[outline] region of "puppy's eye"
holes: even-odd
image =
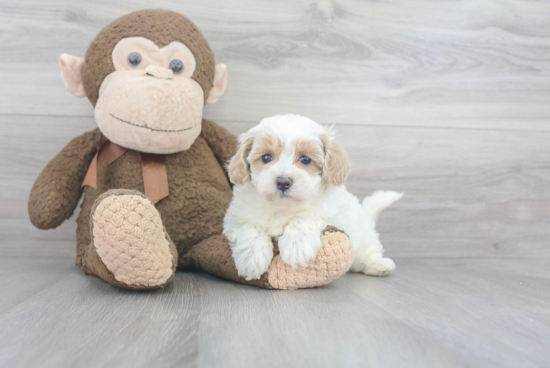
[[[262,161],[265,165],[266,164],[272,161],[272,156],[268,154],[267,154],[263,156],[262,157]]]
[[[300,156],[300,162],[305,165],[309,165],[311,163],[312,159],[306,156],[302,156],[301,158]]]
[[[128,63],[133,67],[139,67],[142,61],[142,57],[139,53],[135,52],[132,52],[128,57]]]

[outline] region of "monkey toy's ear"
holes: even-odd
[[[225,90],[227,81],[227,66],[224,64],[218,64],[215,69],[215,73],[213,82],[213,86],[209,93],[206,103],[209,104],[215,104],[218,100],[223,94]]]
[[[59,59],[59,64],[61,71],[61,75],[66,87],[71,93],[77,97],[86,97],[86,92],[82,80],[82,73],[85,63],[83,59],[73,56],[66,54],[62,54]]]

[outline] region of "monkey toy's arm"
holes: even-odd
[[[70,217],[74,211],[82,194],[82,183],[94,156],[100,148],[102,136],[98,128],[74,139],[58,154],[48,164],[41,173],[34,184],[30,194],[28,209],[31,222],[40,229],[49,229],[58,227],[61,223]]]
[[[206,141],[212,150],[216,158],[225,171],[228,172],[226,167],[228,160],[237,152],[237,140],[236,136],[224,128],[209,120],[203,119],[202,124],[202,130],[201,135]]]

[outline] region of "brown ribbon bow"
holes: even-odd
[[[155,204],[169,195],[169,191],[167,173],[164,155],[141,153],[142,172],[144,183],[144,187],[145,195]],[[81,187],[88,186],[97,188],[97,173],[106,168],[124,154],[128,149],[111,142],[107,140],[93,158]]]

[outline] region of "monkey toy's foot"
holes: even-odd
[[[200,269],[223,278],[270,289],[294,289],[318,287],[330,283],[348,271],[353,262],[354,254],[351,242],[347,235],[334,227],[330,226],[323,230],[321,238],[322,246],[315,259],[311,261],[307,267],[301,267],[294,269],[289,265],[285,264],[279,255],[277,247],[275,247],[275,255],[267,272],[262,275],[260,279],[254,280],[248,280],[238,275],[227,238],[223,235],[215,235],[194,246],[187,254],[180,258],[180,267],[184,269]]]
[[[169,282],[173,277],[177,261],[177,250],[164,229],[160,215],[151,201],[140,192],[125,190],[110,190],[99,197],[94,204],[91,215],[91,225],[93,248],[96,258],[96,274],[107,281],[117,286],[133,289],[149,289],[160,288]],[[98,261],[105,266],[97,265]]]
[[[294,269],[289,265],[285,263],[279,255],[275,256],[267,273],[267,280],[272,287],[278,289],[289,289],[308,288],[320,286],[327,284],[333,281],[349,270],[353,262],[354,256],[353,248],[350,240],[347,235],[334,227],[330,226],[324,230],[321,238],[322,246],[315,259],[311,261],[307,267],[301,267]]]

